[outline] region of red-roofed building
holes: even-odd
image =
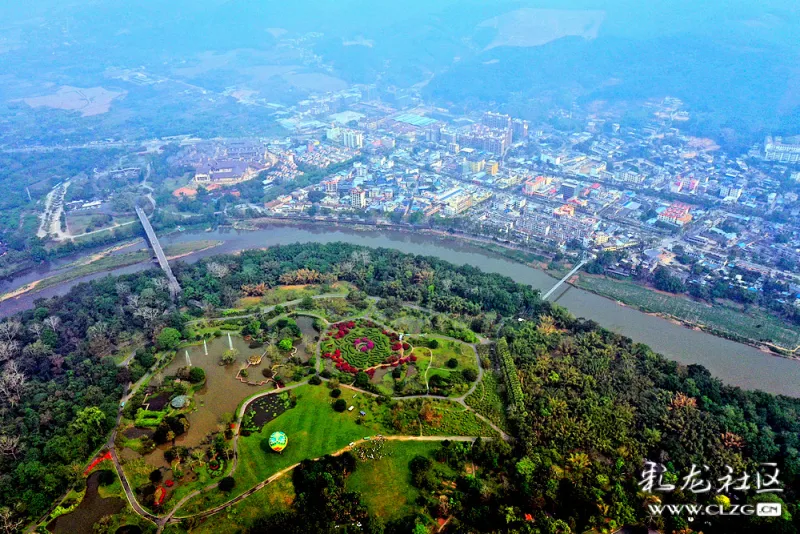
[[[691,206],[680,202],[676,202],[671,205],[668,208],[658,215],[658,220],[664,222],[680,226],[687,224],[692,220],[692,216],[690,213]]]

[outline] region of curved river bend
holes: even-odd
[[[611,330],[646,344],[669,358],[685,364],[701,364],[726,383],[746,388],[793,396],[800,396],[800,362],[767,354],[752,347],[686,328],[655,316],[649,315],[586,291],[567,286],[565,290],[559,290],[557,301],[576,316],[591,319]],[[225,230],[168,235],[160,241],[165,244],[205,239],[220,240],[223,244],[213,249],[194,254],[183,259],[190,262],[211,255],[299,242],[315,242],[326,243],[339,241],[372,247],[394,248],[407,253],[435,256],[457,264],[470,264],[489,272],[500,273],[545,292],[557,281],[540,270],[513,262],[460,241],[393,231],[356,231],[344,229],[325,229],[318,227],[275,226],[267,229],[244,232]],[[66,293],[75,284],[109,274],[98,273],[0,304],[0,317],[32,306],[35,299]],[[115,270],[112,274],[121,274],[149,268],[152,264],[140,264]]]

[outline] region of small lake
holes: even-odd
[[[95,534],[93,525],[104,516],[116,514],[124,508],[125,502],[119,498],[101,498],[98,492],[99,478],[99,471],[95,471],[86,480],[87,488],[83,501],[73,512],[60,516],[48,525],[48,529],[56,534]]]
[[[238,334],[230,334],[230,344],[240,352],[236,362],[228,366],[219,366],[219,361],[224,352],[229,349],[228,335],[224,330],[222,336],[207,341],[208,355],[202,344],[179,350],[174,359],[154,380],[165,379],[169,376],[174,376],[180,368],[187,366],[187,352],[192,365],[203,368],[206,374],[206,383],[193,395],[192,408],[186,415],[190,423],[189,431],[175,439],[175,444],[190,447],[197,447],[209,433],[224,430],[220,419],[225,413],[233,414],[241,401],[259,391],[268,388],[251,386],[236,380],[236,374],[249,355],[262,353],[264,348],[250,349],[248,343]],[[172,444],[164,444],[145,457],[146,461],[155,467],[168,467],[162,452],[170,448]]]

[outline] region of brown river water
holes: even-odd
[[[755,348],[691,329],[619,304],[603,297],[566,285],[554,296],[557,302],[576,316],[594,320],[606,328],[646,344],[671,359],[684,364],[701,364],[726,383],[742,387],[792,396],[800,396],[800,362],[768,354]],[[255,231],[218,230],[211,232],[189,232],[170,235],[162,239],[162,244],[208,239],[224,241],[219,247],[188,256],[183,261],[190,261],[217,254],[298,242],[317,242],[326,243],[339,241],[372,247],[394,248],[404,252],[438,257],[456,264],[470,264],[488,272],[501,273],[519,282],[547,292],[557,281],[542,271],[504,258],[458,240],[384,230],[364,231],[308,225],[304,226],[277,226]],[[64,294],[77,283],[107,275],[100,273],[0,303],[0,317],[31,307],[36,298]],[[127,273],[149,268],[152,264],[140,264],[116,270],[112,274]]]

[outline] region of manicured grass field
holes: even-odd
[[[200,525],[191,531],[197,534],[215,534],[221,532],[239,532],[251,526],[256,519],[262,516],[286,511],[290,508],[295,496],[291,472],[281,477],[241,502],[207,519]]]
[[[359,461],[355,472],[347,478],[346,487],[348,491],[356,491],[361,493],[362,500],[373,514],[385,521],[404,516],[414,512],[420,507],[414,504],[420,492],[412,485],[408,464],[417,455],[431,457],[433,451],[441,447],[439,442],[390,442],[385,442],[384,449],[387,455],[378,460]]]
[[[427,370],[427,381],[437,374],[446,378],[454,371],[459,372],[469,368],[477,371],[477,364],[474,351],[470,345],[460,342],[438,338],[439,346],[434,349],[429,349],[426,345],[426,339],[436,339],[436,336],[416,337],[409,338],[410,343],[415,346],[413,353],[417,358],[416,366],[417,374],[412,380],[420,388],[425,389],[426,372]],[[455,387],[449,396],[457,397],[465,393],[469,386]],[[458,363],[457,367],[452,369],[448,367],[447,362],[454,357]]]
[[[382,409],[372,397],[343,388],[341,397],[354,406],[354,410],[336,413],[331,406],[335,399],[330,397],[330,390],[324,385],[313,386],[307,385],[293,390],[297,396],[297,406],[285,412],[266,424],[261,431],[246,437],[240,436],[238,445],[239,465],[234,475],[237,487],[227,496],[216,490],[206,492],[199,497],[188,501],[177,515],[183,515],[203,510],[245,491],[275,473],[304,459],[320,457],[346,447],[349,443],[370,435],[390,433],[391,429],[385,428],[376,412]],[[279,430],[285,432],[289,440],[287,448],[280,454],[269,450],[266,443],[270,434]],[[367,412],[361,425],[355,424],[361,410]]]
[[[646,311],[670,315],[680,320],[707,326],[720,331],[748,338],[752,340],[771,340],[780,346],[793,349],[800,344],[800,331],[787,327],[786,323],[779,318],[764,312],[747,312],[722,305],[713,306],[678,295],[668,295],[654,291],[630,281],[581,274],[577,285],[581,287]]]

